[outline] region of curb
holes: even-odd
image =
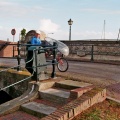
[[[108,97],[109,96],[105,97],[109,100],[111,100],[116,102],[120,104],[120,100],[118,100],[114,98]]]

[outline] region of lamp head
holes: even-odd
[[[73,23],[74,22],[70,19],[68,22],[69,25],[72,25]]]

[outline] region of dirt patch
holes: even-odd
[[[80,114],[71,120],[120,120],[120,104],[110,100],[105,100],[104,102],[93,105],[93,106]]]

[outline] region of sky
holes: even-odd
[[[68,21],[70,18],[74,21],[71,27],[71,39],[73,40],[77,40],[98,39],[117,39],[120,26],[120,0],[0,0],[0,40],[8,40],[13,41],[13,37],[11,34],[11,30],[15,28],[16,32],[14,40],[17,41],[19,40],[19,36],[20,32],[23,28],[26,29],[27,32],[31,30],[40,30],[45,32],[47,36],[58,40],[69,40],[69,32],[70,26],[68,25]]]

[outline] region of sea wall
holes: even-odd
[[[87,41],[77,40],[79,41],[61,41],[64,43],[69,47],[70,53],[68,57],[66,58],[73,59],[86,60],[95,61],[93,60],[102,61],[100,60],[105,61],[118,61],[119,63],[120,59],[120,41],[89,41],[85,40]]]

